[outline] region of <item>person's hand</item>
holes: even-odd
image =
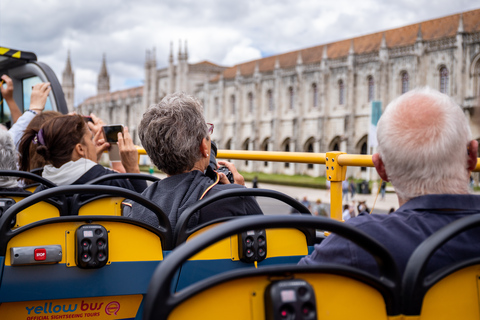
[[[92,119],[93,123],[91,122],[87,122],[87,125],[90,129],[94,135],[94,143],[96,147],[97,159],[97,161],[99,161],[103,153],[104,152],[109,149],[110,145],[105,139],[102,127],[106,124],[103,120],[96,116],[93,113],[89,115]]]
[[[13,82],[10,77],[6,75],[2,75],[0,83],[6,82],[6,88],[2,85],[0,85],[0,91],[3,97],[8,105],[12,119],[12,122],[15,123],[22,114],[15,101],[13,98],[13,91],[14,89]]]
[[[136,147],[133,143],[133,141],[130,134],[129,135],[128,127],[124,127],[123,134],[118,132],[118,144],[121,160],[126,172],[131,173],[140,173],[138,162],[138,152]]]
[[[13,89],[14,91],[13,83],[11,79],[11,78],[6,75],[2,75],[0,79],[1,79],[5,82],[6,86],[5,88],[2,84],[2,86],[0,86],[0,91],[4,99],[8,101],[8,100],[13,99]]]
[[[94,141],[93,139],[96,149],[97,158],[97,162],[99,161],[102,155],[105,151],[109,149],[110,145],[108,142],[107,143],[103,137],[103,133],[102,130],[101,130],[96,133],[94,133]]]
[[[100,118],[95,115],[96,114],[91,113],[90,116],[92,119],[93,123],[89,121],[87,124],[90,129],[93,133],[96,139],[98,136],[98,139],[102,139],[106,138],[103,136],[103,129],[102,127],[107,124]]]
[[[51,90],[50,84],[51,83],[48,82],[44,83],[39,83],[33,86],[30,102],[30,107],[29,109],[38,113],[42,112],[44,110],[47,99],[49,94]]]
[[[233,163],[226,161],[218,161],[218,164],[222,165],[226,167],[230,170],[232,174],[234,179],[234,183],[237,184],[245,186],[245,182],[244,178],[237,170]],[[230,183],[227,177],[222,173],[218,173],[220,176],[220,183],[224,184],[228,184]]]

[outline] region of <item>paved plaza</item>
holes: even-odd
[[[306,196],[312,207],[317,199],[321,199],[322,203],[329,207],[330,201],[330,194],[328,190],[321,189],[297,187],[263,183],[259,180],[258,184],[259,188],[275,190],[286,194],[292,197],[296,198],[300,201]],[[383,201],[379,193],[376,203],[375,198],[376,194],[356,194],[353,200],[357,203],[360,201],[365,201],[369,209],[373,208],[373,213],[387,213],[392,207],[396,209],[398,208],[398,201],[395,193],[391,192],[387,192]],[[290,211],[289,207],[280,205],[276,200],[257,199],[266,213],[284,214],[288,214]],[[344,204],[348,203],[350,204],[352,200],[349,193],[348,200],[344,198]],[[162,179],[166,177],[164,174],[154,174]],[[251,182],[247,181],[245,186],[250,187],[252,186]]]
[[[259,188],[272,189],[284,193],[300,200],[301,200],[306,196],[308,201],[312,204],[312,208],[318,198],[329,207],[330,201],[330,193],[328,190],[320,189],[296,187],[261,183],[261,181],[258,182]],[[359,201],[366,201],[368,208],[373,209],[373,213],[387,213],[392,207],[396,209],[399,207],[396,194],[392,192],[387,192],[383,201],[379,193],[378,198],[375,203],[376,194],[356,194],[353,200],[358,204]],[[353,203],[349,193],[348,200],[344,198],[344,204],[348,204]],[[246,182],[246,187],[251,187],[251,182]]]

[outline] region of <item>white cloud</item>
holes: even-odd
[[[260,50],[251,46],[251,40],[243,40],[242,42],[233,46],[233,48],[228,51],[225,57],[222,62],[222,65],[231,66],[237,64],[241,62],[258,59],[262,57]]]
[[[219,64],[230,65],[259,58],[262,54],[276,54],[406,25],[480,7],[479,3],[469,0],[401,0],[395,1],[367,0],[363,1],[343,0],[330,1],[322,0],[246,0],[242,1],[206,0],[202,1],[188,0],[140,0],[134,1],[112,0],[68,0],[5,0],[0,2],[0,45],[35,52],[41,61],[48,63],[60,79],[64,68],[67,51],[71,50],[72,62],[76,78],[76,103],[96,93],[96,83],[103,52],[107,57],[107,64],[110,75],[112,91],[122,89],[131,84],[140,83],[144,76],[145,49],[157,48],[157,67],[166,66],[170,49],[170,41],[174,41],[174,57],[178,51],[178,39],[187,40],[191,63],[207,60]]]

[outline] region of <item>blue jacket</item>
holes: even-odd
[[[480,196],[474,195],[456,195],[445,194],[441,195],[425,195],[410,200],[393,213],[389,215],[383,215],[375,214],[358,216],[345,222],[362,230],[384,245],[392,255],[402,275],[409,257],[420,243],[433,233],[453,221],[468,215],[480,213]],[[314,252],[310,255],[301,259],[300,264],[320,264],[326,262],[354,266],[378,276],[378,269],[374,260],[367,252],[351,242],[333,234],[320,244],[315,246]],[[457,261],[465,260],[480,253],[480,229],[476,228],[459,235],[448,242],[433,255],[427,267],[427,274]]]

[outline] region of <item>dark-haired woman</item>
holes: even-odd
[[[30,162],[29,149],[32,142],[36,145],[36,152],[44,159],[46,164],[43,171],[42,176],[58,185],[84,184],[92,179],[115,172],[97,164],[97,147],[104,149],[106,142],[101,142],[103,146],[95,146],[94,135],[80,115],[61,115],[46,121],[38,132],[33,129],[26,130],[20,143],[19,149],[21,156],[20,167],[26,167]],[[118,143],[122,163],[127,173],[139,173],[138,153],[126,126],[123,133],[118,135]],[[140,192],[146,188],[146,181],[117,179],[104,182],[100,184],[117,186]],[[42,186],[36,191],[46,188]]]
[[[29,148],[29,156],[30,162],[22,164],[21,162],[19,165],[19,169],[22,171],[30,171],[36,169],[43,168],[45,165],[45,161],[43,157],[39,155],[36,151],[37,145],[32,142]],[[59,112],[55,111],[45,111],[36,115],[30,122],[24,131],[35,130],[33,131],[38,132],[42,125],[48,120],[58,116],[63,115]],[[25,178],[24,182],[26,185],[33,184],[36,182]]]

